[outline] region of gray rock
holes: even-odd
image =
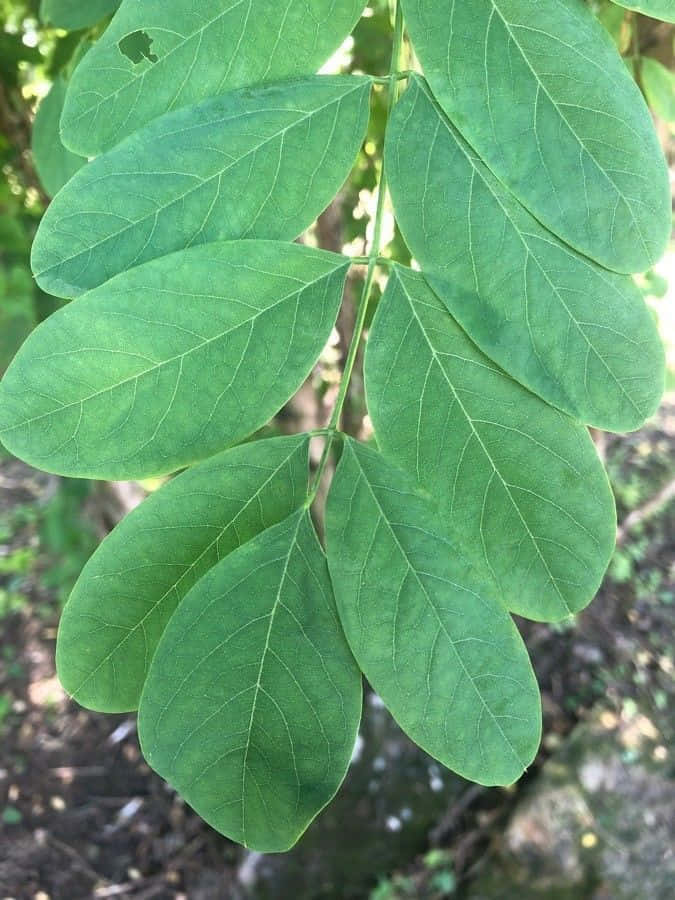
[[[465,894],[469,900],[604,900],[670,900],[675,894],[675,848],[672,835],[675,818],[675,784],[669,759],[657,728],[646,715],[638,710],[621,722],[612,713],[598,711],[591,721],[578,726],[559,752],[549,760],[516,807],[483,872]]]

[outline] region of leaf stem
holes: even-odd
[[[353,266],[354,265],[361,265],[366,266],[370,264],[371,260],[371,256],[353,256],[349,258]],[[376,266],[388,267],[393,264],[394,260],[383,256],[378,256],[376,260]]]
[[[372,241],[368,257],[357,257],[352,260],[368,266],[357,310],[356,320],[336,402],[327,429],[329,433],[323,451],[305,506],[309,507],[314,501],[326,466],[335,437],[341,434],[339,428],[342,412],[358,355],[359,348],[365,324],[376,268],[385,262],[381,255],[383,222],[387,191],[387,180],[382,161]],[[389,75],[383,81],[388,84],[387,97],[387,122],[398,98],[400,76],[407,77],[400,69],[400,60],[403,43],[403,14],[399,0],[392,0],[394,9],[394,34]]]
[[[393,77],[398,81],[407,80],[413,74],[415,74],[414,70],[400,70],[386,76],[371,76],[372,82],[376,84],[383,84],[388,85]]]

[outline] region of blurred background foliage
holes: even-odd
[[[595,603],[575,620],[553,627],[520,622],[542,686],[546,736],[536,765],[515,788],[486,790],[447,773],[403,737],[372,694],[367,699],[362,731],[345,789],[293,852],[281,858],[250,855],[211,832],[150,772],[140,757],[132,717],[99,717],[71,705],[54,678],[53,651],[59,611],[87,557],[118,518],[158,484],[93,485],[34,472],[0,452],[0,897],[66,900],[114,896],[206,900],[262,898],[370,898],[380,900],[445,897],[583,900],[671,900],[675,871],[671,844],[675,807],[672,760],[674,672],[672,635],[675,575],[675,249],[637,281],[660,326],[668,356],[668,391],[658,415],[642,431],[626,436],[594,434],[617,500],[620,539],[607,579]],[[65,151],[58,137],[59,110],[73,67],[108,23],[92,10],[113,9],[116,0],[41,0],[21,0],[0,0],[0,375],[28,333],[61,303],[38,290],[29,271],[30,244],[50,198],[85,161]],[[650,106],[672,173],[675,160],[675,29],[604,0],[587,0],[621,52]],[[385,109],[384,90],[373,91],[370,132],[347,184],[303,241],[357,256],[366,253],[381,162]],[[362,269],[351,272],[337,328],[310,380],[271,426],[277,432],[322,426],[330,414],[351,329]],[[387,74],[391,33],[387,0],[372,0],[357,28],[324,70]],[[344,413],[347,430],[367,441],[372,435],[358,372]],[[410,256],[390,214],[385,220],[386,254],[408,263]],[[380,282],[372,300],[371,317],[385,283]]]

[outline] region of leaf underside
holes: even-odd
[[[324,556],[305,509],[257,537],[214,567],[185,597],[161,638],[142,696],[139,717],[139,735],[147,762],[179,791],[189,804],[218,831],[254,850],[272,852],[288,849],[335,793],[343,779],[352,753],[361,712],[361,678],[339,626]]]
[[[38,283],[48,293],[71,298],[99,285],[119,273],[164,254],[211,241],[256,238],[292,240],[314,221],[345,181],[357,155],[367,128],[370,84],[366,77],[317,77],[231,93],[166,116],[128,138],[123,144],[91,163],[74,178],[49,207],[42,220],[32,250],[32,267]]]
[[[364,0],[284,0],[272,10],[268,0],[142,0],[124,0],[110,26],[74,75],[61,122],[65,145],[84,155],[98,155],[160,115],[240,87],[314,73],[351,31],[363,11]]]
[[[300,387],[325,346],[337,317],[349,261],[342,256],[298,245],[263,241],[241,241],[205,245],[166,256],[125,273],[54,313],[27,339],[0,384],[0,438],[8,449],[32,464],[60,474],[109,479],[139,478],[170,472],[234,444],[264,425]]]
[[[527,391],[496,367],[467,338],[419,273],[395,266],[369,335],[365,367],[367,402],[380,450],[412,474],[437,501],[443,521],[464,553],[498,585],[500,598],[511,611],[536,620],[553,621],[565,618],[589,603],[599,586],[614,546],[615,522],[613,498],[602,466],[586,429]]]
[[[644,271],[663,254],[672,228],[668,173],[650,115],[636,85],[605,30],[584,3],[559,0],[533,3],[520,0],[452,0],[440,4],[435,0],[402,0],[409,32],[436,100],[488,167],[545,226],[571,246],[609,268],[624,273]]]
[[[183,597],[214,564],[261,532],[286,518],[304,502],[307,490],[309,437],[299,435],[259,441],[229,450],[191,468],[162,487],[128,515],[101,544],[83,570],[63,611],[59,628],[56,657],[58,675],[66,691],[83,706],[104,712],[124,712],[136,709],[151,660],[164,628]]]
[[[379,454],[346,438],[341,460],[330,489],[326,514],[326,534],[329,566],[343,629],[360,668],[403,730],[428,753],[466,778],[487,785],[508,784],[516,780],[533,759],[540,739],[540,702],[536,681],[524,646],[511,619],[495,597],[495,589],[478,576],[439,527],[433,508],[417,493],[414,480],[385,461]]]
[[[611,273],[567,247],[542,227],[491,174],[434,102],[425,83],[416,76],[395,110],[388,130],[385,160],[397,219],[409,248],[418,260],[428,282],[475,343],[503,369],[543,399],[584,422],[613,432],[636,429],[656,410],[664,389],[665,359],[656,324],[631,278]]]

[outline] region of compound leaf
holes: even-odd
[[[612,0],[618,5],[628,9],[637,11],[647,16],[667,22],[675,23],[675,0]]]
[[[205,245],[176,253],[133,269],[56,312],[33,332],[15,358],[0,385],[0,440],[16,455],[51,472],[94,478],[137,478],[173,471],[241,440],[266,423],[303,383],[328,339],[337,316],[349,261],[344,257],[298,245],[261,241],[245,241]]]
[[[605,30],[580,0],[549,0],[535,3],[524,0],[474,0],[470,3],[453,0],[402,0],[410,33],[437,101],[496,177],[509,188],[538,220],[573,247],[611,269],[624,273],[643,271],[659,258],[667,246],[671,225],[671,208],[668,175],[660,145],[641,94]]]
[[[55,195],[88,160],[73,153],[65,148],[60,139],[59,132],[59,122],[67,85],[63,76],[58,76],[48,93],[40,103],[34,121],[32,135],[32,155],[39,178],[46,192],[51,196]]]
[[[612,493],[587,429],[525,390],[486,358],[470,341],[420,275],[406,268],[395,266],[369,336],[365,367],[368,405],[380,450],[416,477],[438,503],[444,522],[464,553],[498,583],[501,599],[511,611],[536,620],[557,621],[579,610],[591,600],[599,586],[614,546],[616,523]]]
[[[120,0],[68,0],[42,0],[40,8],[40,17],[42,21],[55,27],[72,31],[91,27],[115,11],[120,4]]]
[[[517,779],[535,756],[540,736],[540,704],[537,686],[524,645],[508,613],[494,597],[495,589],[476,574],[445,535],[430,504],[417,494],[414,481],[375,452],[346,439],[342,457],[330,489],[326,517],[329,566],[341,620],[357,663],[401,727],[417,744],[448,767],[481,784],[508,784]]]
[[[364,137],[368,118],[370,80],[354,76],[319,77],[228,94],[166,116],[126,140],[121,146],[90,163],[64,190],[45,213],[33,246],[32,265],[37,281],[46,292],[71,298],[138,264],[185,247],[216,240],[247,238],[295,239],[327,205],[346,179]]]
[[[74,73],[62,120],[64,141],[72,150],[88,156],[100,154],[159,115],[241,87],[314,73],[355,26],[366,3],[362,0],[286,0],[272,11],[269,0],[147,0],[124,0],[115,18],[95,47]]]
[[[160,640],[141,699],[138,730],[145,758],[210,825],[234,840],[261,852],[283,851],[293,845],[317,813],[331,800],[346,773],[355,741],[361,710],[361,679],[339,625],[324,556],[306,509],[258,536],[211,569],[182,601]]]
[[[541,226],[490,173],[435,103],[425,83],[416,76],[394,111],[387,138],[386,162],[397,219],[409,248],[419,261],[427,281],[480,349],[521,383],[553,405],[588,424],[615,432],[636,429],[657,407],[664,388],[664,353],[654,321],[631,278],[611,273],[570,249]]]
[[[193,467],[167,483],[124,518],[99,547],[84,568],[65,607],[59,626],[56,658],[59,677],[65,689],[82,705],[99,711],[122,712],[136,709],[152,656],[166,624],[184,596],[213,565],[259,533],[287,518],[304,503],[307,493],[309,438],[305,435],[264,440],[231,449]]]

